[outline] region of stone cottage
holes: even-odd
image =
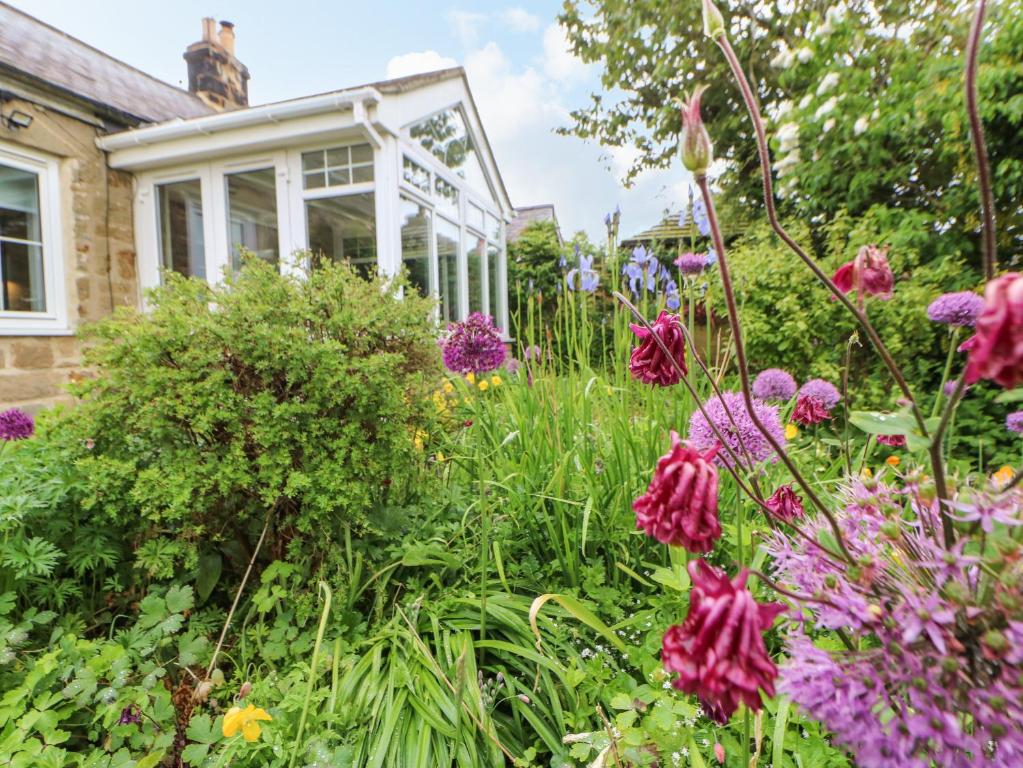
[[[351,262],[362,270],[393,274],[405,266],[417,290],[438,300],[438,321],[464,318],[470,311],[486,311],[507,329],[506,232],[514,214],[461,67],[364,85],[266,105],[248,106],[248,69],[236,58],[234,25],[204,18],[201,39],[185,50],[189,91],[164,83],[0,1],[0,409],[16,405],[32,409],[64,398],[63,384],[82,373],[76,329],[122,305],[144,307],[145,290],[158,285],[166,269],[212,281],[237,267],[240,249],[251,251],[285,271],[297,269],[292,255],[300,251]]]

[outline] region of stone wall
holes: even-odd
[[[33,121],[29,128],[13,129],[0,125],[0,145],[20,147],[47,154],[59,159],[61,219],[65,280],[64,292],[70,328],[73,334],[85,323],[105,317],[118,305],[139,306],[132,214],[133,186],[132,175],[107,168],[105,156],[95,145],[95,138],[104,131],[85,113],[78,119],[51,108],[16,99],[3,104],[5,115],[16,109],[32,115]],[[80,343],[75,335],[49,336],[22,336],[0,335],[0,410],[15,406],[31,411],[70,399],[63,386],[70,380],[83,374]]]

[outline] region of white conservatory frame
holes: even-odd
[[[230,173],[273,168],[275,173],[279,263],[283,272],[297,269],[291,254],[308,248],[305,200],[374,192],[377,267],[381,275],[395,275],[402,267],[400,205],[404,197],[430,210],[429,264],[431,294],[439,298],[438,261],[436,223],[439,216],[451,221],[434,196],[402,179],[405,156],[458,190],[458,317],[464,320],[469,308],[469,251],[480,238],[486,243],[480,263],[482,311],[494,316],[496,324],[508,333],[508,303],[506,229],[514,212],[502,183],[462,71],[458,69],[426,76],[406,88],[366,87],[132,130],[98,139],[99,146],[109,153],[110,166],[136,173],[135,232],[141,288],[157,287],[161,280],[157,185],[198,179],[202,198],[205,273],[208,280],[219,280],[231,263],[226,177]],[[482,167],[488,189],[478,190],[411,137],[408,130],[413,124],[449,109],[460,111]],[[357,144],[369,144],[373,151],[373,181],[306,190],[303,184],[302,153]],[[496,302],[490,294],[488,247],[497,247]],[[484,210],[483,229],[478,229],[469,219],[472,205]]]

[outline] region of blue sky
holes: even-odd
[[[654,224],[667,208],[676,206],[684,193],[687,178],[681,167],[643,175],[633,189],[624,190],[618,180],[631,160],[629,149],[610,152],[572,137],[557,136],[553,129],[568,124],[568,111],[587,102],[589,93],[599,88],[599,72],[571,56],[555,19],[560,3],[555,0],[516,0],[489,2],[417,0],[375,0],[371,2],[315,2],[311,0],[177,0],[171,3],[133,0],[10,0],[12,4],[110,54],[161,79],[187,87],[183,49],[200,37],[200,19],[206,15],[236,23],[237,55],[250,69],[250,103],[257,104],[305,95],[457,63],[465,66],[483,121],[514,205],[554,202],[565,235],[584,228],[592,238],[603,238],[603,215],[619,204],[623,210],[623,233],[633,233]]]

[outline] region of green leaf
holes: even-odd
[[[222,570],[222,556],[218,553],[205,553],[199,557],[198,570],[196,581],[196,589],[198,597],[200,603],[204,603],[209,597],[219,580]]]
[[[155,768],[163,758],[164,754],[164,750],[159,750],[161,751],[153,752],[140,759],[136,764],[135,768]]]
[[[529,622],[538,643],[542,640],[537,623],[537,617],[543,605],[552,600],[560,605],[574,617],[591,628],[614,645],[620,652],[624,653],[626,648],[621,639],[587,607],[577,599],[569,595],[550,593],[536,597],[529,608]]]
[[[167,608],[171,613],[183,613],[193,607],[194,603],[193,588],[189,585],[179,586],[175,585],[168,590],[165,597]]]
[[[912,416],[906,412],[890,413],[859,411],[855,411],[849,414],[849,421],[863,431],[869,434],[880,435],[910,435],[916,427],[916,423]]]

